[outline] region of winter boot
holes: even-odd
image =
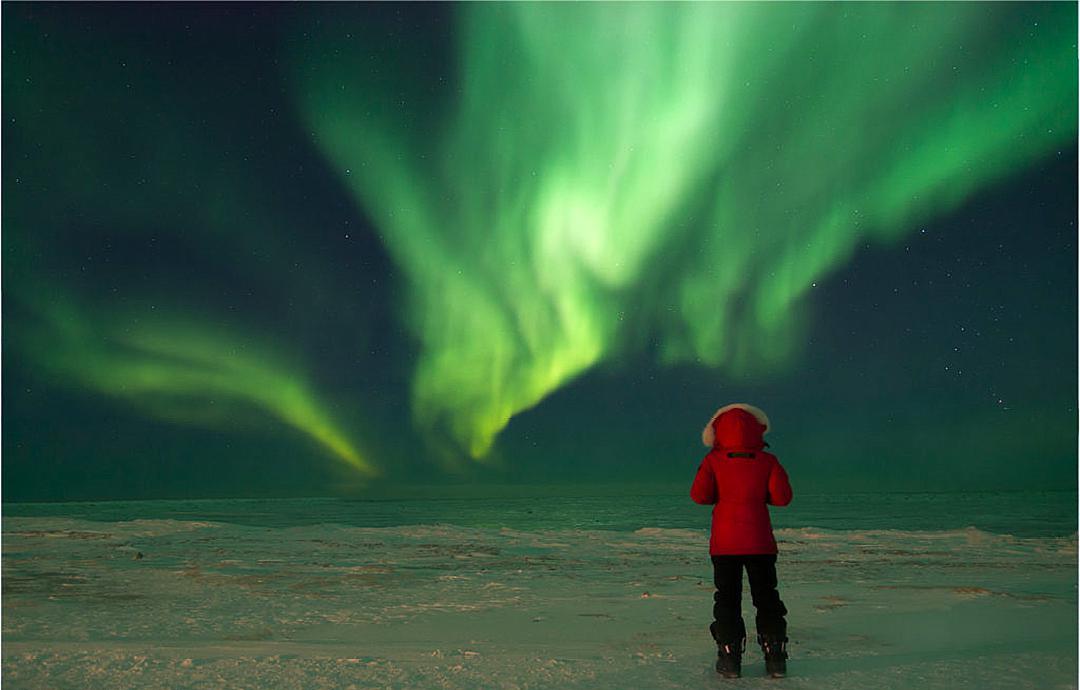
[[[786,649],[787,637],[771,636],[765,636],[758,634],[758,641],[764,655],[766,667],[766,674],[774,678],[780,678],[786,676],[786,660],[788,656]]]
[[[718,658],[716,664],[716,671],[726,678],[737,678],[741,676],[741,658],[745,648],[746,639],[745,637],[740,640],[735,640],[722,643],[718,641]]]

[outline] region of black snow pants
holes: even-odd
[[[738,641],[745,637],[746,632],[741,610],[742,592],[742,571],[745,566],[749,581],[753,603],[756,609],[756,628],[760,635],[771,637],[786,637],[786,609],[777,591],[776,554],[758,554],[754,555],[712,555],[715,588],[714,601],[714,622],[709,626],[714,639],[719,643]]]

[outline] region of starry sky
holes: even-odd
[[[3,4],[2,495],[5,501],[297,495],[390,496],[409,490],[617,487],[683,490],[704,453],[699,432],[718,406],[742,400],[766,409],[775,424],[767,439],[800,490],[814,492],[1077,488],[1077,9],[1069,3],[303,4]]]

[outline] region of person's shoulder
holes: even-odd
[[[760,455],[767,461],[771,463],[779,463],[778,458],[773,454],[767,451],[760,451]]]
[[[702,463],[707,464],[711,466],[723,458],[723,455],[721,449],[713,447],[705,454],[702,460]]]

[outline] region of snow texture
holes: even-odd
[[[430,524],[378,527],[320,524],[260,526],[191,519],[88,520],[80,517],[7,515],[3,521],[2,681],[6,688],[676,688],[755,687],[822,688],[1077,688],[1077,536],[1012,536],[971,528],[940,530],[778,528],[780,593],[789,610],[789,678],[767,681],[753,635],[753,609],[744,584],[744,613],[750,633],[742,680],[724,681],[711,669],[716,653],[708,633],[713,591],[705,530],[676,528],[527,530]]]

